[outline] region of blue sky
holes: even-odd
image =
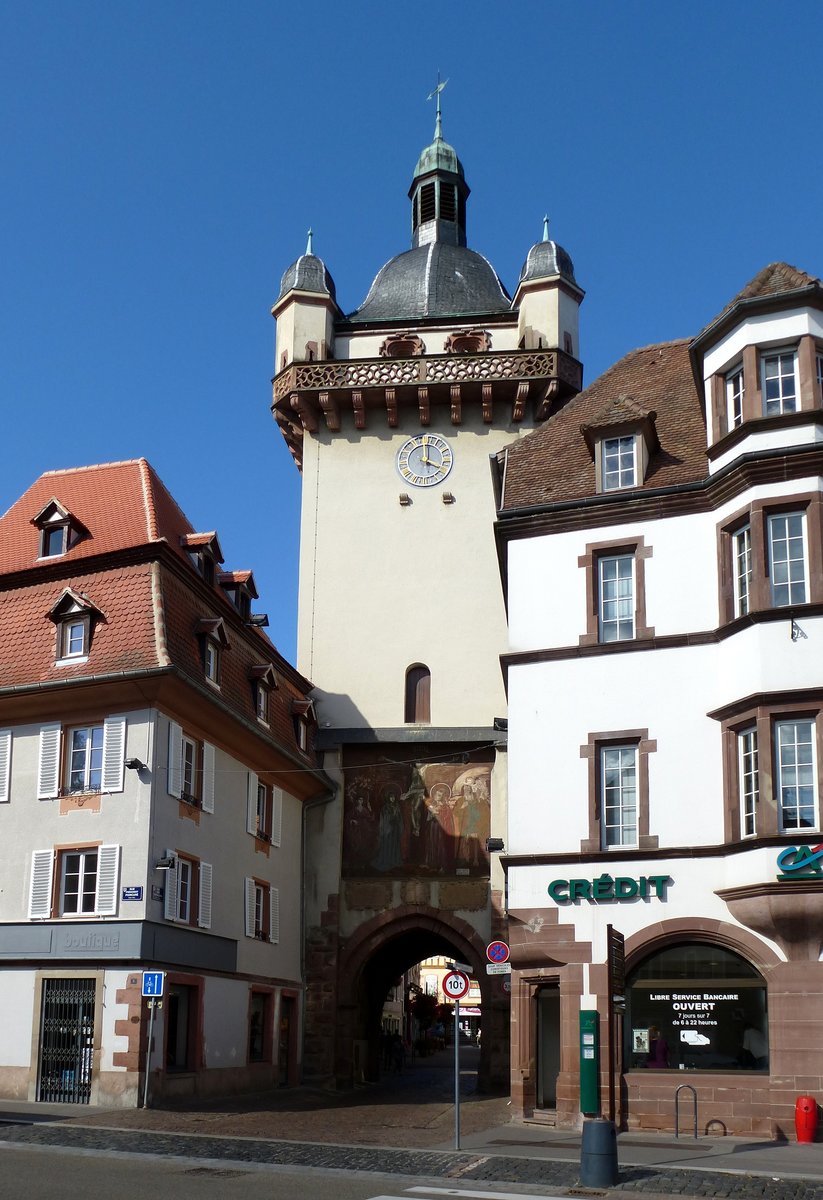
[[[569,252],[586,293],[580,342],[587,382],[634,346],[695,333],[765,264],[779,258],[821,276],[820,52],[823,8],[818,2],[624,3],[448,2],[421,8],[391,3],[222,3],[187,0],[0,0],[0,159],[3,219],[0,223],[0,379],[4,417],[0,510],[6,509],[43,470],[146,455],[198,529],[218,528],[228,568],[253,568],[277,647],[294,656],[300,479],[269,414],[274,332],[270,312],[283,270],[303,251],[309,224],[347,312],[360,304],[378,267],[409,244],[408,186],[419,151],[433,136],[433,105],[425,100],[440,71],[450,80],[443,97],[444,135],[459,151],[470,186],[468,243],[491,260],[510,292],[548,210],[552,234]]]

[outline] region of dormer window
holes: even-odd
[[[222,618],[204,618],[198,622],[196,629],[201,645],[201,655],[205,679],[217,688],[220,683],[221,661],[222,654],[229,644],[228,639]]]
[[[293,700],[292,705],[292,713],[294,724],[296,742],[299,749],[303,752],[307,752],[309,745],[309,735],[310,727],[314,720],[314,709],[311,700]]]
[[[40,531],[39,558],[52,558],[64,555],[77,543],[86,531],[82,524],[54,497],[31,521]]]
[[[626,435],[613,438],[604,438],[601,444],[601,469],[602,491],[609,491],[636,486],[638,476],[637,467],[637,435]]]
[[[783,352],[765,354],[761,361],[764,416],[772,416],[795,412],[797,407],[796,358],[794,351],[781,351]]]
[[[239,614],[244,622],[249,622],[251,615],[251,601],[258,598],[258,594],[251,571],[234,571],[232,572],[220,572],[217,577],[217,581],[227,597]]]
[[[264,664],[252,668],[250,673],[252,686],[252,697],[256,715],[259,722],[268,726],[269,720],[270,695],[272,690],[276,689],[277,685],[275,674],[270,664]]]
[[[57,602],[47,615],[57,626],[56,659],[57,663],[67,665],[85,661],[89,653],[94,623],[103,615],[86,597],[67,587]]]
[[[209,585],[214,585],[217,566],[223,563],[223,558],[216,532],[188,534],[182,536],[181,542],[192,564],[205,581]]]

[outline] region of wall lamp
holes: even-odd
[[[174,852],[170,850],[165,850],[163,856],[159,859],[155,865],[155,870],[173,870],[176,866],[176,857]]]
[[[134,757],[125,760],[125,767],[128,769],[138,771],[144,770],[147,766],[138,758]]]
[[[504,839],[497,837],[488,837],[485,842],[487,853],[498,853],[505,850]]]

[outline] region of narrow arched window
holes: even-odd
[[[405,687],[405,723],[428,723],[430,719],[431,672],[424,664],[414,664],[407,669]]]

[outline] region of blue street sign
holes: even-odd
[[[121,899],[124,901],[141,901],[143,898],[143,886],[124,886],[121,891]]]
[[[162,997],[164,988],[164,972],[160,971],[154,972],[144,971],[142,974],[142,997]]]

